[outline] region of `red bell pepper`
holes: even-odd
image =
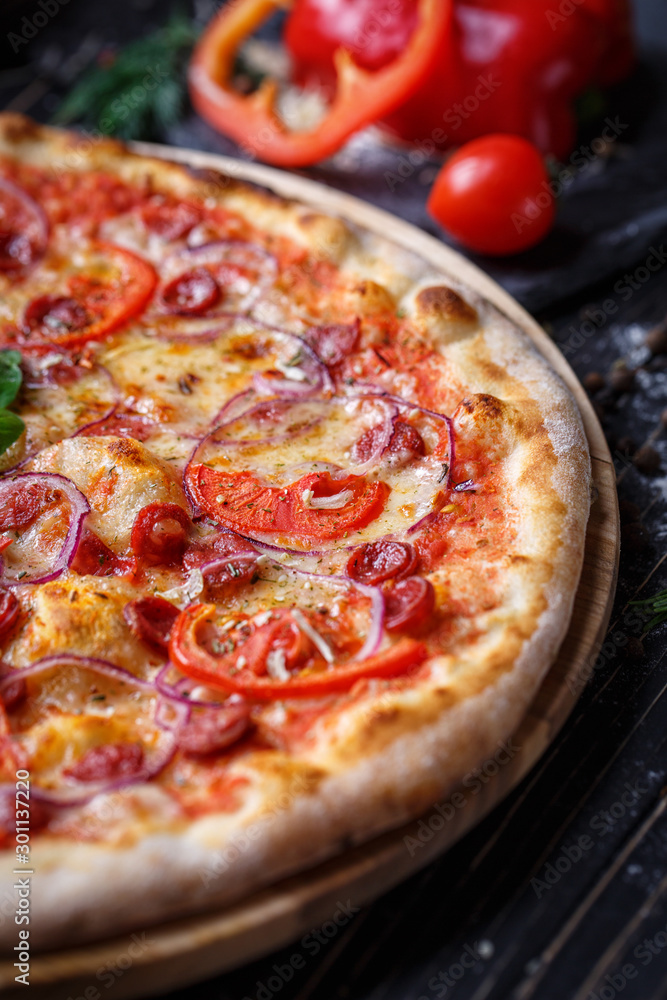
[[[438,59],[417,91],[383,121],[401,139],[424,142],[426,149],[453,147],[490,132],[507,132],[525,136],[543,152],[563,158],[570,152],[576,134],[572,100],[591,84],[609,85],[628,74],[634,59],[629,0],[454,0],[453,24]],[[297,0],[286,26],[285,41],[293,62],[296,83],[332,86],[334,52],[344,45],[359,65],[377,72],[400,56],[415,29],[418,0]]]
[[[335,94],[323,120],[312,129],[291,132],[280,118],[275,107],[277,88],[275,81],[268,78],[254,94],[244,95],[233,89],[231,81],[235,56],[241,44],[267,17],[278,9],[292,6],[292,0],[234,0],[221,8],[204,33],[194,52],[189,75],[191,97],[196,110],[218,130],[234,139],[246,150],[266,161],[283,166],[301,166],[314,163],[334,153],[355,132],[399,107],[430,75],[450,32],[452,0],[414,0],[415,26],[400,53],[379,69],[359,68],[346,49],[336,47],[331,52],[332,75],[336,78]]]

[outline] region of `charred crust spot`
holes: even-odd
[[[371,280],[363,280],[349,287],[346,291],[346,298],[359,316],[371,316],[377,313],[395,312],[395,302],[390,292],[383,286]]]
[[[504,411],[504,407],[502,401],[495,397],[489,394],[478,394],[464,399],[459,403],[458,412],[460,414],[464,413],[489,420],[497,420],[503,417]]]
[[[11,113],[5,112],[2,117],[2,131],[7,140],[18,143],[39,138],[42,131],[42,128],[25,116],[15,113]]]
[[[116,438],[108,445],[108,451],[111,457],[128,460],[136,466],[144,466],[148,464],[145,457],[144,449],[130,438]]]
[[[431,317],[445,319],[453,322],[473,325],[478,323],[478,312],[456,292],[447,286],[432,286],[419,291],[415,301],[418,313],[425,318]]]
[[[319,224],[319,220],[323,217],[318,214],[313,212],[309,212],[302,214],[299,218],[299,224],[305,229],[309,229]]]

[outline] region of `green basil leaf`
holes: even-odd
[[[25,428],[23,420],[16,414],[7,410],[0,410],[0,454],[2,454],[17,441]]]
[[[22,381],[22,373],[20,367],[21,356],[20,352],[13,350],[2,350],[0,354],[0,408],[5,408],[11,404],[16,397]]]

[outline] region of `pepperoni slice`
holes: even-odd
[[[418,629],[427,622],[435,607],[435,592],[431,583],[420,576],[412,576],[397,582],[384,591],[385,617],[385,628],[389,631],[413,631]]]
[[[126,437],[130,437],[141,442],[147,441],[152,435],[155,429],[155,422],[149,418],[138,414],[113,414],[103,419],[87,425],[78,432],[78,436],[103,436],[108,435]]]
[[[135,520],[131,535],[131,547],[136,556],[150,565],[169,565],[179,562],[183,555],[187,542],[188,529],[190,524],[189,518],[183,508],[173,503],[155,502],[142,507]]]
[[[200,220],[200,213],[195,207],[182,202],[166,200],[162,198],[152,199],[143,206],[140,211],[141,218],[146,228],[166,241],[173,241],[183,238]]]
[[[0,271],[11,272],[27,267],[35,260],[38,255],[34,245],[26,235],[14,232],[0,231]]]
[[[24,327],[31,333],[37,331],[47,336],[58,338],[64,335],[83,330],[92,323],[93,318],[83,305],[73,298],[64,296],[45,295],[33,300],[28,306],[24,315]]]
[[[394,577],[411,575],[415,571],[418,560],[417,554],[412,545],[387,539],[381,539],[374,542],[365,544],[354,551],[347,564],[346,573],[352,580],[369,585],[376,585]]]
[[[403,464],[411,459],[425,454],[425,447],[424,442],[417,430],[405,421],[398,419],[394,422],[393,432],[382,456],[391,459],[392,464]],[[383,429],[379,424],[364,432],[354,445],[351,452],[353,460],[358,464],[362,464],[369,460],[378,448],[380,440],[384,433]]]
[[[11,712],[17,707],[26,699],[28,691],[27,685],[25,679],[19,676],[15,677],[10,677],[3,685],[2,702],[6,711]]]
[[[411,424],[399,419],[394,422],[394,429],[388,445],[388,454],[393,458],[398,459],[402,462],[410,461],[414,457],[423,456],[426,450],[424,442],[418,431]]]
[[[337,365],[350,355],[356,346],[358,340],[360,325],[358,320],[355,324],[336,324],[314,327],[310,328],[305,334],[305,338],[315,351],[319,357],[326,365],[331,366]]]
[[[50,484],[32,483],[26,486],[4,492],[0,501],[0,531],[21,530],[32,524],[43,510],[45,505],[52,499],[53,490]]]
[[[20,188],[4,178],[0,178],[0,270],[11,275],[32,265],[44,253],[48,236],[46,219],[37,204]]]
[[[81,575],[105,576],[122,575],[131,572],[134,567],[133,560],[119,557],[90,529],[84,527],[82,535],[70,568]]]
[[[20,605],[18,600],[12,591],[2,588],[0,591],[0,636],[5,635],[12,628],[18,617]]]
[[[144,760],[144,754],[143,747],[137,743],[119,743],[96,746],[90,749],[71,767],[62,772],[67,776],[81,782],[94,782],[131,777],[139,774],[142,768]]]
[[[167,648],[172,627],[179,613],[178,609],[168,601],[159,597],[153,596],[133,600],[126,605],[123,611],[123,617],[133,634],[144,641],[161,649]]]
[[[256,553],[249,549],[248,543],[230,534],[221,533],[195,544],[185,552],[183,559],[184,566],[189,569],[204,567],[205,580],[208,587],[220,588],[229,584],[238,585],[251,580],[256,570]]]
[[[192,717],[180,733],[178,741],[180,749],[188,755],[201,756],[212,754],[223,750],[239,740],[246,732],[250,725],[250,709],[247,703],[240,701],[217,709],[202,710]]]
[[[199,315],[205,312],[218,302],[221,294],[220,287],[210,272],[205,268],[201,267],[185,273],[172,280],[162,291],[161,296],[163,303],[169,312],[179,315]]]

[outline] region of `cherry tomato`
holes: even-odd
[[[428,201],[428,210],[447,232],[465,246],[477,252],[492,255],[505,255],[520,252],[540,242],[552,228],[555,214],[555,206],[547,172],[540,153],[530,142],[518,136],[505,134],[491,134],[465,144],[449,159],[437,177]]]

